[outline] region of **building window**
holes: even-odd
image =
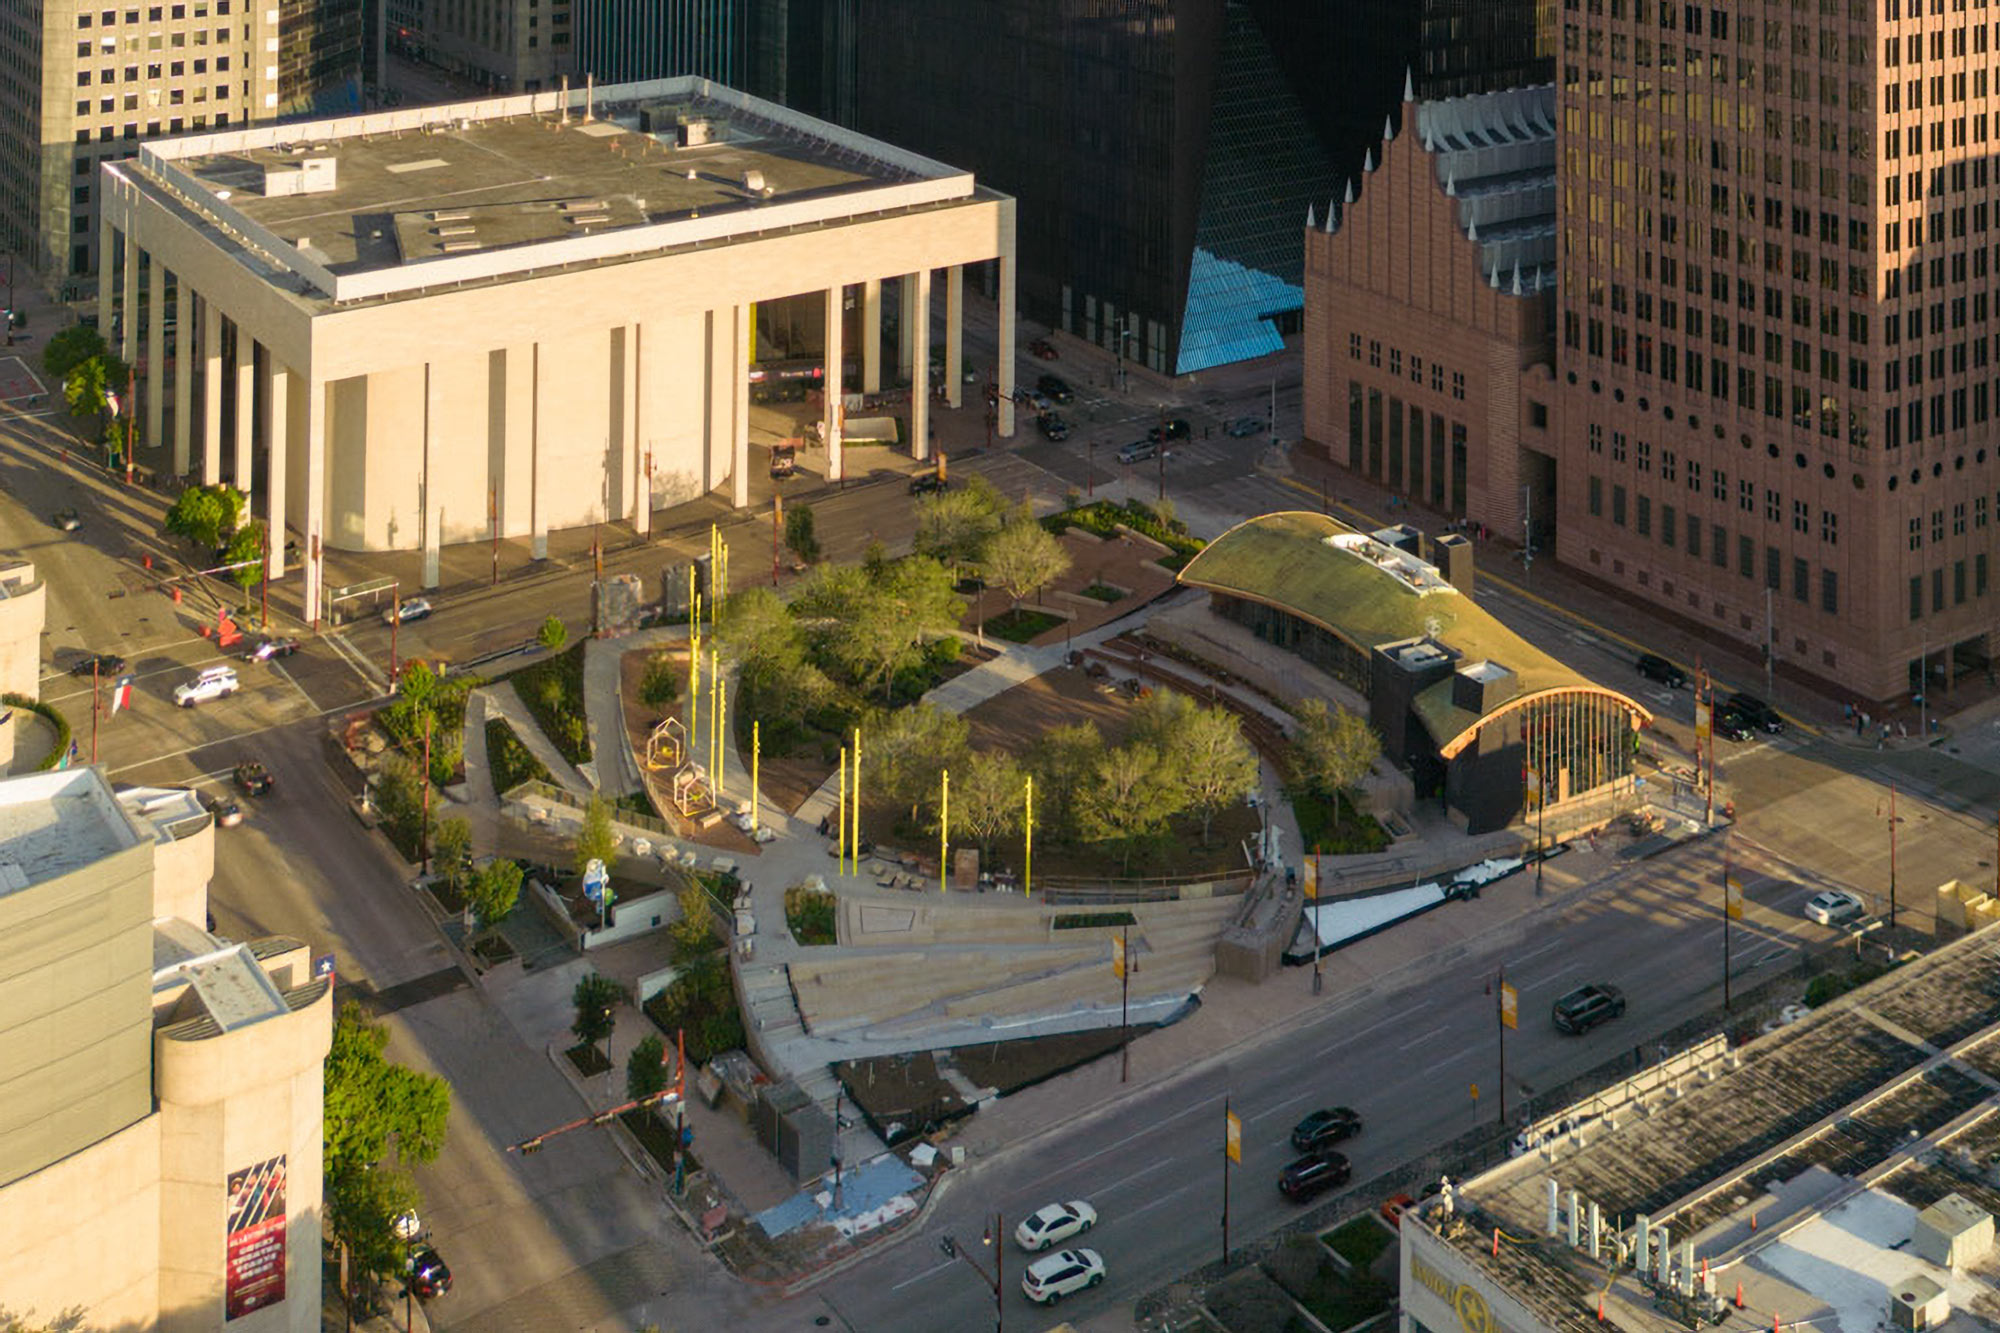
[[[1642,473],[1650,473],[1652,466],[1650,441],[1639,440],[1636,445],[1635,465],[1637,470]]]
[[[1808,562],[1804,558],[1793,557],[1793,595],[1796,601],[1803,603],[1809,601],[1809,589],[1810,583]]]
[[[1747,578],[1754,578],[1755,570],[1755,545],[1753,540],[1748,534],[1739,534],[1738,543],[1738,563],[1740,576]]]
[[[1627,437],[1623,432],[1613,431],[1611,438],[1611,458],[1613,462],[1622,463],[1627,460]]]
[[[1922,580],[1920,575],[1909,578],[1909,619],[1913,622],[1921,619],[1922,611]]]
[[[1357,331],[1349,334],[1349,349],[1351,359],[1360,360],[1362,356],[1362,337]]]
[[[1988,557],[1986,553],[1977,553],[1974,559],[1974,596],[1984,596],[1988,589]]]
[[[1593,422],[1589,424],[1587,429],[1588,451],[1594,454],[1601,454],[1603,450],[1603,428],[1601,424]]]
[[[1651,536],[1651,506],[1650,497],[1640,494],[1636,498],[1635,531],[1640,536]]]
[[[1714,468],[1711,474],[1711,498],[1718,502],[1726,502],[1728,495],[1728,479],[1725,471],[1720,468]]]
[[[1931,519],[1931,530],[1933,543],[1941,543],[1944,538],[1944,513],[1942,509],[1932,510]]]
[[[1943,612],[1945,602],[1944,569],[1940,566],[1932,571],[1932,611],[1934,614]]]
[[[1782,588],[1782,555],[1777,547],[1767,545],[1765,549],[1765,573],[1764,582],[1767,589],[1776,591]]]
[[[1389,352],[1389,371],[1392,377],[1400,377],[1402,373],[1402,354],[1400,349],[1391,348]]]
[[[1755,505],[1755,486],[1751,481],[1740,479],[1738,485],[1738,499],[1739,507],[1742,511],[1754,513]]]
[[[1954,535],[1964,535],[1967,529],[1967,507],[1964,501],[1954,503],[1952,511],[1952,531]]]
[[[1602,478],[1592,475],[1588,480],[1588,511],[1591,517],[1597,518],[1602,517],[1603,509],[1603,493]]]
[[[1677,478],[1677,455],[1675,451],[1668,449],[1663,449],[1661,457],[1661,474],[1664,482],[1673,483]]]
[[[1822,612],[1828,615],[1837,615],[1839,611],[1838,598],[1838,583],[1836,570],[1823,569],[1821,576],[1820,602]]]
[[[1454,371],[1451,376],[1452,385],[1451,394],[1454,400],[1464,400],[1466,396],[1466,389],[1464,373]]]
[[[1661,544],[1671,548],[1678,544],[1677,513],[1673,505],[1663,503],[1661,514]]]
[[[1824,543],[1830,545],[1838,545],[1838,523],[1837,516],[1832,510],[1822,510],[1821,515],[1821,538]]]
[[[1381,366],[1382,346],[1379,340],[1369,340],[1369,366],[1378,368]]]
[[[1612,520],[1614,524],[1623,527],[1626,523],[1626,489],[1621,485],[1614,484],[1612,490]]]
[[[1781,498],[1775,489],[1766,487],[1764,492],[1765,502],[1765,518],[1767,522],[1775,523],[1781,520]]]
[[[1810,529],[1810,507],[1806,501],[1794,499],[1792,507],[1792,519],[1793,531],[1801,533],[1808,533]]]

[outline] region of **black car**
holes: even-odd
[[[127,664],[125,658],[116,654],[105,653],[87,655],[72,666],[69,673],[73,676],[89,676],[94,672],[101,676],[112,676],[124,671]]]
[[[1327,1151],[1306,1156],[1292,1162],[1282,1170],[1278,1183],[1279,1190],[1294,1202],[1303,1202],[1325,1191],[1346,1183],[1351,1178],[1351,1167],[1346,1157],[1338,1152]]]
[[[1058,442],[1066,439],[1070,432],[1069,424],[1056,412],[1045,412],[1038,415],[1036,424],[1038,429],[1048,440]]]
[[[1645,678],[1659,682],[1673,689],[1683,688],[1687,682],[1686,674],[1680,668],[1661,656],[1649,653],[1640,655],[1636,664],[1638,673]]]
[[[80,529],[81,523],[79,512],[73,507],[56,510],[52,517],[52,521],[59,530],[66,532],[75,532]]]
[[[274,779],[264,765],[255,761],[248,761],[237,764],[232,775],[236,786],[247,795],[260,796],[269,794],[274,786]]]
[[[1627,1004],[1619,988],[1608,984],[1593,983],[1579,987],[1556,1000],[1552,1009],[1552,1020],[1557,1030],[1570,1035],[1580,1035],[1599,1025],[1622,1015]]]
[[[1740,692],[1729,696],[1723,707],[1740,715],[1752,728],[1771,734],[1782,734],[1786,729],[1786,723],[1773,707],[1757,697]]]
[[[452,1275],[448,1267],[434,1248],[428,1245],[418,1245],[411,1250],[406,1262],[406,1280],[409,1289],[419,1298],[430,1299],[448,1292],[452,1283]]]
[[[1751,738],[1755,731],[1750,721],[1743,714],[1725,706],[1716,712],[1712,726],[1715,732],[1730,741],[1743,741]]]
[[[1174,418],[1152,427],[1147,438],[1155,442],[1165,442],[1188,438],[1191,427],[1186,419]]]
[[[1052,374],[1043,374],[1038,378],[1037,387],[1050,401],[1058,405],[1069,405],[1073,400],[1073,391],[1066,381],[1060,377]]]
[[[947,489],[946,479],[934,471],[926,471],[912,477],[909,484],[909,493],[914,496],[939,493]]]
[[[1303,1152],[1317,1152],[1344,1140],[1359,1132],[1362,1126],[1361,1117],[1353,1109],[1343,1106],[1335,1106],[1314,1111],[1295,1126],[1291,1134],[1291,1143],[1294,1149]]]

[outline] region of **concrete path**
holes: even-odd
[[[625,654],[686,640],[686,626],[674,626],[640,631],[613,638],[587,640],[584,655],[585,712],[590,737],[593,765],[600,790],[611,799],[641,790],[642,778],[627,740],[621,686],[621,662]]]
[[[473,697],[482,699],[481,744],[483,749],[484,720],[496,717],[507,722],[516,735],[549,771],[557,785],[578,796],[589,796],[592,788],[540,729],[510,682],[476,691]],[[469,706],[467,716],[470,727],[472,711]]]

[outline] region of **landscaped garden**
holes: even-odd
[[[586,643],[582,641],[519,670],[510,678],[515,690],[543,733],[571,765],[590,761],[591,751],[585,704],[583,659]]]
[[[507,721],[496,717],[486,722],[486,737],[489,768],[495,793],[504,794],[525,781],[553,782],[553,778],[546,766],[541,763],[521,740]]]

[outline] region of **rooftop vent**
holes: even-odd
[[[676,141],[678,146],[683,148],[704,145],[710,143],[713,137],[711,124],[707,119],[698,117],[684,117],[678,120],[676,127]]]
[[[773,192],[767,185],[762,171],[757,169],[746,169],[743,174],[742,181],[742,186],[745,191],[754,194],[767,196]]]
[[[266,163],[263,172],[263,191],[266,197],[294,196],[331,192],[337,188],[337,161],[330,156],[287,162]]]

